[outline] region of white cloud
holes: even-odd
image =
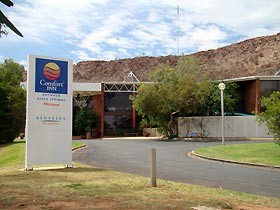
[[[29,69],[28,68],[28,64],[27,60],[21,60],[16,62],[20,63],[19,64],[23,65],[25,70]]]
[[[90,57],[85,51],[81,50],[72,50],[70,53],[78,57],[79,60],[92,60],[95,58]]]
[[[189,49],[194,49],[194,48],[200,51],[210,49],[214,49],[226,44],[222,41],[227,38],[227,34],[218,27],[214,25],[208,25],[210,26],[198,27],[194,27],[193,30],[188,31],[190,32],[185,32],[185,36],[181,37],[180,44],[180,45],[182,49],[186,49],[187,52],[188,50]]]
[[[214,23],[234,32],[242,35],[246,37],[250,37],[259,35],[257,31],[260,30],[257,28],[264,28],[271,27],[270,33],[274,33],[280,30],[279,24],[280,18],[279,10],[280,6],[280,1],[276,0],[265,1],[263,0],[249,0],[245,1],[241,0],[228,1],[220,0],[204,0],[202,4],[201,1],[183,1],[181,6],[182,10],[181,14],[183,19],[190,19],[191,23],[199,24]]]
[[[16,3],[15,7],[7,13],[16,25],[18,25],[21,30],[26,38],[36,42],[48,42],[51,37],[56,36],[69,37],[78,38],[84,35],[84,31],[83,27],[91,23],[89,19],[89,14],[93,17],[99,15],[91,11],[96,11],[96,7],[101,4],[104,5],[108,1],[98,1],[84,0],[78,2],[74,0],[62,0],[58,1],[52,0],[45,0],[37,1],[27,0],[22,3]]]
[[[0,63],[3,63],[5,59],[3,55],[2,57],[0,54]]]
[[[9,35],[3,44],[5,48],[14,50],[12,55],[19,54],[22,45],[29,47],[25,51],[38,52],[42,54],[51,54],[56,53],[63,57],[68,57],[69,52],[74,56],[74,60],[104,59],[104,60],[145,55],[157,56],[169,54],[177,54],[177,4],[180,3],[180,53],[186,53],[215,48],[243,39],[258,36],[279,33],[280,29],[280,9],[280,0],[272,0],[268,1],[262,0],[204,0],[200,1],[186,0],[182,1],[164,0],[143,0],[139,1],[121,0],[112,1],[108,0],[84,0],[80,1],[72,0],[42,0],[38,1],[28,0],[15,2],[14,8],[4,11],[24,35],[23,39],[13,35]],[[2,53],[4,47],[0,51],[4,57],[10,57]],[[46,52],[51,48],[54,52]]]
[[[107,61],[112,60],[119,59],[118,55],[119,56],[118,52],[114,51],[104,51],[102,54],[102,56],[98,56],[94,59],[97,60],[105,60]]]
[[[132,22],[133,21],[128,18],[130,14],[124,11],[119,11],[115,13],[109,13],[107,17],[101,20],[100,24],[95,28],[92,30],[93,31],[84,37],[86,38],[83,39],[79,45],[80,48],[86,49],[91,51],[94,53],[101,51],[101,46],[99,45],[106,44],[116,45],[118,41],[119,40],[123,40],[121,41],[126,42],[129,40],[126,38],[118,37],[118,33],[124,32],[122,30]]]

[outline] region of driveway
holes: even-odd
[[[267,196],[280,197],[280,170],[274,169],[268,169],[223,163],[190,158],[185,154],[197,148],[208,146],[220,145],[219,142],[204,143],[204,142],[167,141],[151,140],[92,140],[86,141],[87,147],[73,153],[73,161],[79,162],[98,167],[118,171],[145,176],[149,177],[149,172],[150,148],[156,148],[157,152],[157,177],[161,179],[169,180],[186,183],[238,191]],[[226,142],[226,144],[247,143],[251,142]],[[260,141],[255,141],[255,143]]]

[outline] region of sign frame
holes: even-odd
[[[27,89],[26,118],[26,142],[25,165],[25,170],[33,170],[33,166],[38,165],[61,164],[65,164],[69,167],[72,167],[72,127],[73,79],[73,61],[69,59],[64,59],[44,56],[32,55],[28,55]]]

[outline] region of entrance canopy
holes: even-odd
[[[101,92],[101,83],[73,83],[73,90],[74,92],[78,92],[79,94],[83,96],[87,96],[91,95],[100,94]]]
[[[101,83],[73,83],[73,93],[74,105],[81,107],[79,108],[85,107],[90,96],[99,95],[101,94]]]

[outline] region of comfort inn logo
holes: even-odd
[[[52,60],[48,59],[36,58],[35,75],[35,92],[48,93],[67,94],[68,92],[68,64],[66,61]]]

